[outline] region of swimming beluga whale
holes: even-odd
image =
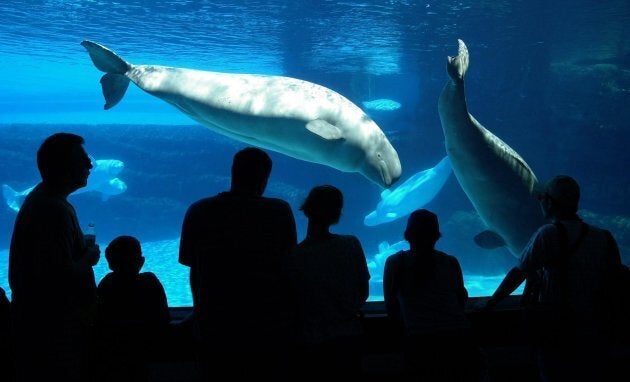
[[[357,106],[339,93],[317,84],[293,78],[278,76],[223,73],[153,65],[135,65],[127,62],[109,49],[97,43],[85,40],[81,43],[87,50],[96,68],[106,73],[101,79],[102,90],[106,101],[104,108],[109,110],[123,98],[130,81],[146,92],[167,102],[209,129],[242,142],[281,153],[301,160],[326,165],[344,172],[357,172],[383,187],[390,187],[400,176],[402,171],[398,154],[378,125]]]
[[[124,162],[116,159],[103,159],[97,160],[90,156],[93,167],[90,172],[86,186],[75,191],[70,195],[76,195],[92,191],[100,193],[102,201],[107,201],[110,197],[124,193],[127,189],[127,184],[116,176],[124,169]],[[23,190],[19,191],[15,190],[7,184],[3,184],[2,187],[3,196],[8,207],[17,213],[26,197],[37,185],[33,185]]]
[[[523,158],[507,144],[479,123],[468,111],[465,92],[464,80],[469,64],[469,54],[466,46],[462,40],[458,40],[459,45],[457,57],[448,57],[447,70],[450,77],[439,96],[438,108],[445,139],[446,150],[449,156],[455,176],[484,223],[488,226],[488,230],[476,236],[475,241],[482,246],[491,247],[506,245],[515,256],[519,255],[536,229],[544,223],[544,217],[535,196],[538,191],[538,181],[533,171]]]
[[[448,156],[445,156],[433,167],[421,171],[415,174],[394,189],[386,189],[381,192],[381,201],[378,202],[376,209],[364,217],[364,224],[367,226],[373,226],[390,222],[405,217],[415,210],[422,207],[434,199],[440,191],[449,177],[452,171],[451,165]]]

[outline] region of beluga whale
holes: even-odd
[[[445,156],[433,167],[418,172],[393,189],[386,189],[381,192],[381,201],[378,202],[376,209],[364,217],[364,224],[367,226],[373,226],[390,222],[405,217],[415,210],[422,207],[434,199],[434,198],[440,191],[449,177],[452,171],[448,156]]]
[[[445,139],[445,146],[455,175],[463,190],[488,229],[475,237],[475,242],[483,247],[494,248],[505,245],[514,256],[519,256],[531,236],[544,222],[544,217],[536,197],[539,191],[538,180],[531,168],[521,156],[507,144],[483,126],[469,113],[466,100],[464,78],[469,66],[469,52],[463,41],[459,40],[458,55],[447,59],[447,71],[450,78],[444,86],[439,98],[438,108]]]
[[[146,92],[165,101],[207,128],[216,132],[245,143],[284,154],[297,159],[329,166],[344,172],[357,172],[384,188],[388,188],[400,177],[402,170],[398,154],[382,130],[363,110],[339,93],[318,84],[290,77],[265,75],[224,73],[154,65],[135,65],[126,61],[107,47],[85,39],[80,44],[86,48],[96,68],[104,72],[101,81],[106,110],[112,108],[123,98],[130,81]]]
[[[76,195],[93,191],[98,192],[101,196],[102,201],[106,201],[112,196],[122,194],[127,190],[127,184],[116,176],[124,169],[124,162],[116,159],[97,159],[90,157],[93,167],[90,172],[86,186],[75,191],[70,195]],[[37,185],[33,185],[23,190],[18,191],[14,189],[7,184],[3,184],[2,187],[3,196],[8,207],[17,213],[26,197]]]

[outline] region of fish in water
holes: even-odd
[[[92,191],[100,193],[103,201],[107,200],[112,196],[121,194],[127,190],[127,186],[125,182],[116,177],[124,169],[124,162],[114,159],[106,159],[96,160],[91,157],[93,167],[90,172],[86,186],[78,189],[71,194],[74,195]],[[4,183],[2,186],[3,196],[8,207],[17,212],[18,212],[25,198],[32,190],[35,186],[34,185],[18,192],[8,185]]]
[[[87,50],[96,68],[106,73],[100,80],[105,100],[105,109],[110,109],[122,99],[131,81],[144,91],[165,101],[193,119],[211,130],[245,143],[284,154],[297,159],[329,166],[344,172],[358,172],[382,187],[388,188],[399,178],[402,171],[398,154],[378,125],[356,105],[340,94],[323,86],[298,79],[280,76],[224,73],[151,65],[135,65],[127,62],[109,49],[97,43],[85,40],[81,43]]]
[[[507,144],[483,126],[469,113],[466,101],[464,78],[469,66],[469,52],[463,41],[458,39],[459,46],[457,56],[447,58],[447,70],[449,78],[439,97],[438,108],[445,139],[446,150],[450,159],[454,173],[463,190],[488,229],[475,237],[475,243],[487,248],[506,246],[515,256],[519,256],[531,236],[544,222],[544,217],[535,196],[539,188],[537,179],[531,168],[521,156]]]
[[[381,192],[381,200],[377,205],[376,209],[364,217],[364,224],[368,226],[374,226],[380,224],[387,223],[406,216],[415,210],[421,208],[432,200],[442,188],[452,172],[452,168],[448,156],[445,156],[438,164],[431,168],[420,171],[412,176],[393,190],[386,189]]]
[[[381,111],[392,111],[397,110],[401,107],[400,103],[390,99],[374,99],[376,100],[366,101],[362,102],[363,107],[368,110]]]

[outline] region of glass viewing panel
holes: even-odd
[[[187,268],[177,263],[180,226],[186,209],[194,200],[228,189],[232,155],[247,144],[203,126],[172,106],[131,84],[120,104],[105,112],[99,81],[102,73],[94,67],[80,41],[87,39],[106,45],[130,63],[168,66],[230,73],[287,76],[310,81],[339,93],[363,110],[379,127],[395,149],[402,165],[402,175],[387,191],[360,173],[342,171],[270,150],[274,165],[266,195],[288,200],[295,214],[299,240],[304,238],[307,220],[298,209],[311,187],[322,184],[336,185],[346,195],[343,216],[333,232],[353,234],[360,238],[372,274],[370,301],[382,300],[382,272],[386,257],[407,246],[402,237],[408,212],[423,207],[438,213],[442,235],[436,247],[458,258],[470,296],[486,296],[492,293],[507,271],[518,262],[518,256],[504,246],[482,249],[473,238],[489,228],[457,180],[448,161],[437,101],[447,80],[447,56],[457,55],[457,38],[467,42],[471,64],[465,78],[468,111],[486,128],[520,155],[541,182],[560,172],[574,176],[582,184],[581,216],[612,231],[626,257],[630,243],[630,205],[626,202],[630,181],[627,175],[630,109],[629,47],[623,34],[630,2],[615,2],[581,7],[564,0],[552,4],[466,1],[419,2],[239,1],[135,1],[105,6],[99,2],[55,1],[33,3],[9,0],[0,3],[0,69],[5,75],[0,83],[0,177],[4,196],[0,208],[0,285],[10,294],[7,277],[8,248],[15,215],[26,192],[39,181],[34,153],[44,138],[57,131],[75,132],[86,138],[86,148],[96,163],[89,187],[70,196],[84,228],[93,221],[102,253],[110,240],[125,233],[140,238],[146,260],[143,270],[154,272],[165,285],[170,306],[191,306]],[[480,155],[468,155],[467,175],[482,167],[491,174],[496,165]],[[508,182],[483,195],[501,205],[513,184]],[[104,255],[95,269],[99,281],[108,270]],[[320,154],[327,162],[349,154],[332,151]],[[526,229],[527,221],[515,217],[512,229]],[[313,126],[326,134],[333,119]],[[319,105],[316,100],[295,107],[301,111]],[[390,207],[377,207],[383,198]],[[555,14],[562,14],[563,22],[558,24]],[[480,240],[487,247],[497,243]]]

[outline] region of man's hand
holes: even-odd
[[[472,309],[477,312],[481,312],[492,311],[499,302],[499,300],[492,297],[490,297],[486,299],[481,299],[476,302]]]

